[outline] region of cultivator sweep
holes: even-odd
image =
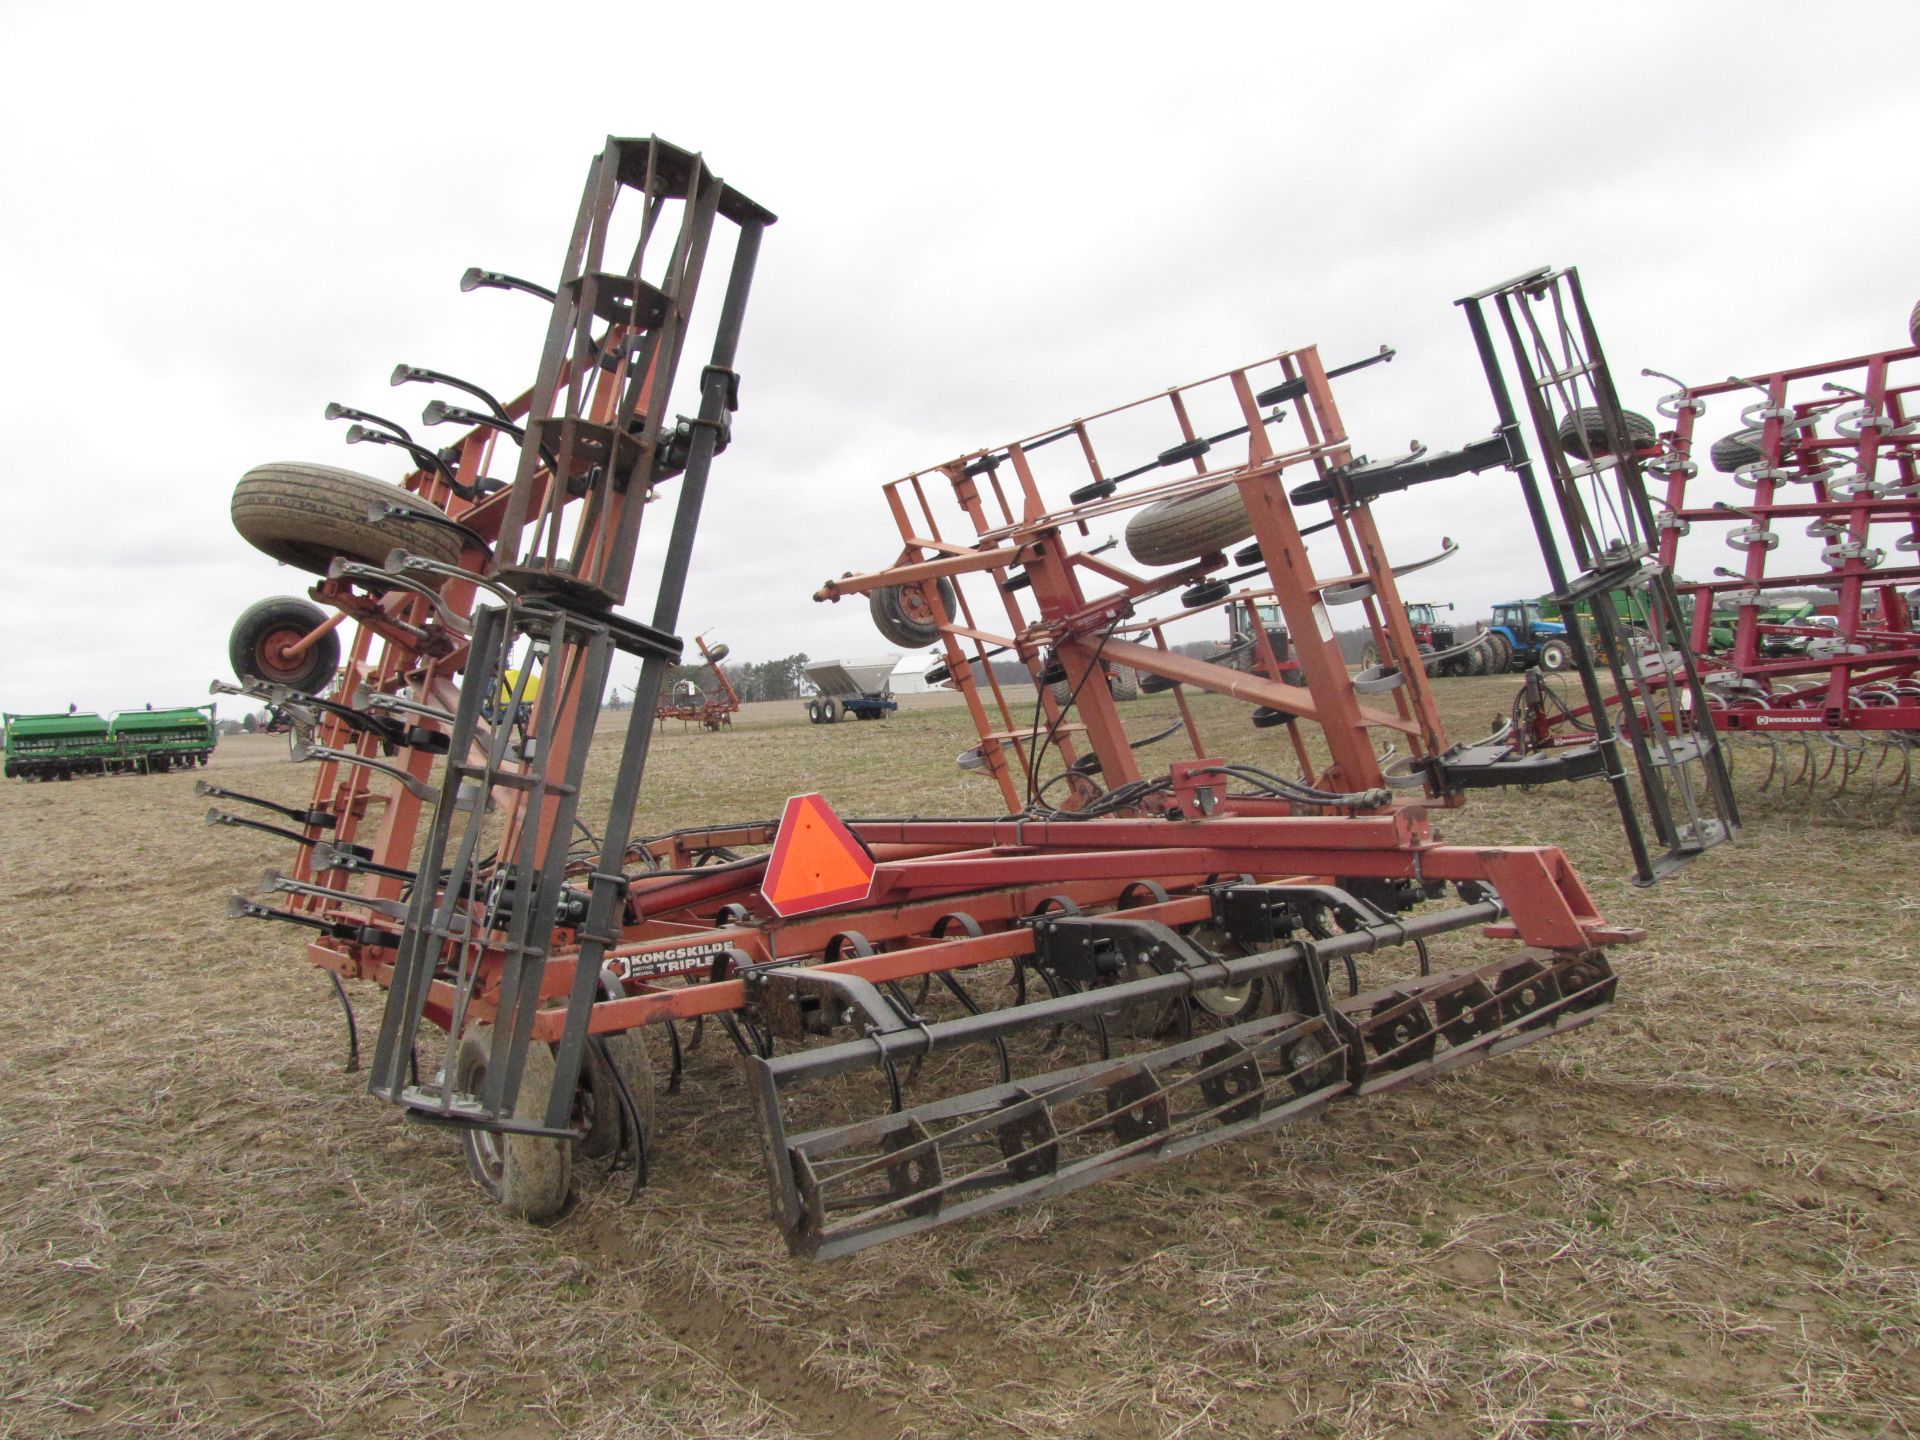
[[[1633,728],[1671,744],[1701,743],[1716,732],[1764,751],[1763,786],[1894,795],[1911,790],[1914,745],[1920,741],[1920,636],[1913,621],[1920,596],[1920,422],[1912,399],[1920,389],[1920,346],[1676,389],[1658,403],[1672,429],[1637,435],[1639,480],[1627,500],[1651,516],[1655,561],[1668,574],[1706,570],[1713,578],[1678,582],[1658,644],[1643,608],[1618,606],[1609,645],[1624,652],[1610,691],[1579,705],[1536,703],[1525,727],[1538,745],[1579,744],[1608,710],[1622,731],[1622,694],[1638,709]],[[1699,463],[1700,437],[1724,426],[1736,410],[1739,426],[1707,446],[1708,470]],[[1740,558],[1727,565],[1712,537]]]
[[[293,838],[298,858],[232,913],[305,926],[314,963],[388,988],[369,1082],[375,1095],[461,1133],[473,1176],[516,1214],[543,1220],[563,1209],[576,1159],[626,1156],[643,1179],[652,1158],[653,1035],[669,1042],[673,1082],[709,1015],[737,1045],[752,1085],[776,1219],[795,1252],[825,1257],[1170,1158],[1588,1023],[1613,997],[1605,946],[1635,937],[1608,925],[1558,849],[1440,844],[1428,813],[1462,799],[1420,664],[1347,676],[1327,607],[1358,606],[1386,655],[1417,655],[1389,563],[1356,482],[1384,473],[1353,456],[1316,351],[1303,348],[1101,416],[1131,445],[1171,418],[1175,441],[1143,440],[1149,463],[1113,475],[1095,458],[1108,426],[1084,421],[889,486],[906,549],[889,570],[829,583],[822,597],[866,593],[887,630],[928,636],[981,727],[974,759],[999,785],[1006,814],[952,819],[839,817],[820,796],[795,796],[781,816],[630,839],[653,726],[628,725],[599,831],[581,801],[587,753],[613,654],[641,658],[635,710],[658,706],[706,478],[739,396],[733,362],[759,238],[773,217],[663,141],[612,141],[595,161],[558,288],[469,271],[474,284],[541,294],[553,315],[534,390],[508,406],[433,371],[489,406],[460,444],[440,452],[359,411],[422,463],[400,489],[319,467],[261,466],[236,491],[236,522],[259,547],[326,574],[312,594],[356,625],[340,680],[323,694],[271,676],[332,674],[333,620],[286,600],[250,610],[234,641],[245,689],[293,714],[317,787],[305,808],[207,792],[275,812],[273,821],[210,816]],[[1231,605],[1278,607],[1294,653],[1239,665],[1188,659],[1167,648],[1169,622]],[[719,219],[735,227],[733,261],[693,419],[667,420],[701,263]],[[672,485],[678,493],[651,623],[622,618],[642,513]],[[1103,678],[1120,665],[1172,688],[1181,721],[1164,735],[1131,735]],[[1209,689],[1247,703],[1240,717],[1280,758],[1202,741],[1194,696]],[[981,661],[997,646],[1022,656],[1039,682],[1031,721]],[[1128,511],[1132,569],[1075,545],[1094,525]],[[1072,454],[1086,467],[1064,506],[1045,500],[1036,461]],[[604,269],[616,201],[640,210],[632,261]],[[964,538],[945,539],[929,507],[936,479],[957,504]],[[521,446],[512,484],[489,481],[486,463],[503,433]],[[1304,538],[1317,530],[1339,551],[1334,575],[1316,574]],[[1501,446],[1426,462],[1442,474],[1506,456]],[[450,1037],[440,1068],[418,1064],[423,1026]],[[1149,773],[1150,745],[1178,735],[1184,754]],[[1323,501],[1332,518],[1302,528],[1293,505]],[[1464,951],[1440,966],[1429,947],[1450,934]]]

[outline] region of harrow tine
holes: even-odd
[[[1831,733],[1824,736],[1833,751],[1823,778],[1831,777],[1837,766],[1839,773],[1838,778],[1831,791],[1833,798],[1846,794],[1851,777],[1864,753],[1864,746],[1849,736],[1842,733]]]
[[[1792,787],[1797,787],[1804,781],[1808,783],[1808,789],[1812,788],[1811,774],[1814,762],[1814,755],[1810,738],[1804,734],[1798,734],[1793,737],[1801,749],[1801,767],[1791,783]],[[1789,788],[1783,784],[1783,789]]]

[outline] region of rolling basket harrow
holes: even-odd
[[[1380,467],[1354,456],[1318,352],[1301,348],[888,485],[903,550],[888,568],[827,583],[820,598],[867,594],[884,631],[940,644],[980,734],[968,761],[993,778],[1005,813],[943,819],[838,817],[819,796],[795,796],[781,816],[633,838],[652,725],[629,724],[598,829],[583,823],[582,777],[613,653],[641,658],[635,713],[650,714],[681,648],[673,633],[708,471],[740,397],[734,355],[766,212],[663,141],[612,140],[595,161],[557,290],[480,272],[478,284],[544,294],[553,316],[533,390],[504,406],[449,376],[488,405],[456,446],[430,451],[393,423],[352,411],[421,462],[400,489],[314,467],[261,467],[236,492],[236,520],[255,545],[325,573],[313,596],[356,624],[338,684],[297,688],[286,677],[332,675],[333,619],[279,602],[235,635],[244,688],[296,714],[314,798],[263,821],[216,809],[209,817],[291,837],[296,860],[231,913],[304,926],[314,964],[386,988],[369,1085],[376,1096],[462,1134],[472,1175],[514,1213],[541,1220],[561,1211],[578,1158],[622,1157],[647,1174],[661,1036],[678,1080],[685,1030],[711,1016],[736,1044],[750,1080],[776,1219],[791,1249],[823,1258],[1168,1159],[1582,1026],[1606,1011],[1616,985],[1604,948],[1638,936],[1607,924],[1557,848],[1441,844],[1429,818],[1504,760],[1469,760],[1445,738],[1421,664],[1384,664],[1351,678],[1332,639],[1331,606],[1365,616],[1384,657],[1419,654],[1382,547],[1368,499],[1419,480],[1517,462],[1514,438]],[[1167,648],[1167,625],[1206,611],[1265,603],[1283,612],[1294,653],[1237,666],[1187,658]],[[735,248],[693,419],[668,420],[708,240],[725,220]],[[651,623],[621,617],[645,509],[677,497]],[[1173,730],[1133,735],[1102,676],[1122,665],[1175,697]],[[1198,691],[1246,703],[1230,741],[1201,737]],[[1025,660],[1037,683],[1031,710],[980,662],[1002,648]],[[633,260],[607,264],[616,205],[639,211]],[[1128,564],[1080,541],[1127,514]],[[484,478],[501,435],[520,444],[511,484]],[[423,1025],[450,1037],[438,1071],[417,1063]],[[1315,531],[1338,559],[1323,575],[1307,554]],[[1463,936],[1457,964],[1436,964],[1433,942]],[[1104,469],[1106,447],[1145,464]]]

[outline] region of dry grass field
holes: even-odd
[[[629,1203],[627,1180],[583,1166],[577,1205],[550,1229],[523,1227],[482,1202],[449,1136],[406,1123],[346,1072],[339,1008],[290,928],[225,920],[224,898],[287,858],[284,841],[204,826],[188,775],[0,788],[0,1437],[891,1437],[1530,1436],[1872,1437],[1920,1431],[1920,899],[1913,860],[1920,800],[1781,798],[1740,775],[1748,835],[1651,892],[1633,891],[1607,796],[1595,786],[1481,797],[1442,825],[1449,838],[1563,844],[1615,921],[1645,927],[1646,942],[1618,951],[1619,1005],[1580,1033],[1157,1171],[817,1266],[788,1259],[769,1221],[747,1099],[731,1052],[711,1034],[662,1110],[652,1187]],[[879,724],[809,727],[795,704],[748,715],[728,734],[671,733],[658,744],[644,799],[645,828],[769,815],[789,793],[818,788],[851,814],[989,810],[992,790],[951,763],[971,739],[964,712],[934,698]],[[208,778],[290,801],[308,784],[276,738],[225,742]],[[1478,731],[1512,684],[1490,678],[1440,684],[1458,734]],[[618,734],[602,737],[593,774],[608,781]],[[378,992],[356,992],[363,1025],[377,1016]],[[1165,702],[1129,707],[1143,733]]]

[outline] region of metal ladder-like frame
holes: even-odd
[[[734,361],[761,236],[774,217],[711,174],[700,157],[660,141],[611,139],[593,164],[569,247],[530,406],[520,463],[485,586],[505,603],[477,609],[439,797],[397,953],[372,1063],[369,1090],[426,1118],[502,1131],[566,1135],[604,958],[625,915],[625,859],[653,727],[630,724],[584,896],[566,886],[585,766],[616,649],[642,660],[632,713],[649,716],[682,648],[675,632],[709,471],[739,398]],[[411,1074],[414,1045],[438,980],[452,987],[450,1034],[460,1035],[481,983],[497,974],[495,1034],[481,1094],[458,1093],[452,1064],[430,1081]],[[695,416],[664,424],[714,219],[732,220],[739,232]],[[577,946],[545,1116],[516,1118],[516,1101],[562,906]],[[678,495],[650,624],[613,613],[628,591],[641,517],[661,484],[678,477]],[[641,202],[639,237],[625,272],[602,269],[616,202],[630,194]],[[501,852],[488,872],[481,850],[488,804],[499,794],[509,805]],[[672,228],[668,260],[657,282],[643,276],[649,241]],[[507,672],[524,641],[528,653],[512,677]],[[505,717],[489,725],[485,712],[498,701]],[[661,223],[679,201],[677,228]],[[580,501],[571,530],[563,511]]]
[[[1566,637],[1579,672],[1597,749],[1620,812],[1638,884],[1651,884],[1712,846],[1737,836],[1740,822],[1724,756],[1669,568],[1658,563],[1659,535],[1644,476],[1575,270],[1542,268],[1459,300],[1467,316],[1557,601],[1569,616]],[[1522,437],[1500,353],[1485,310],[1489,300],[1497,310],[1547,474],[1558,526]],[[1636,595],[1651,647],[1629,632],[1613,601],[1620,594]],[[1582,603],[1594,619],[1602,654],[1596,655],[1576,616]],[[1640,805],[1620,758],[1624,735],[1640,784]],[[1585,439],[1591,428],[1584,411],[1598,415],[1605,447]],[[1568,437],[1574,437],[1590,455],[1571,454]],[[1603,663],[1613,684],[1611,694],[1602,686]]]

